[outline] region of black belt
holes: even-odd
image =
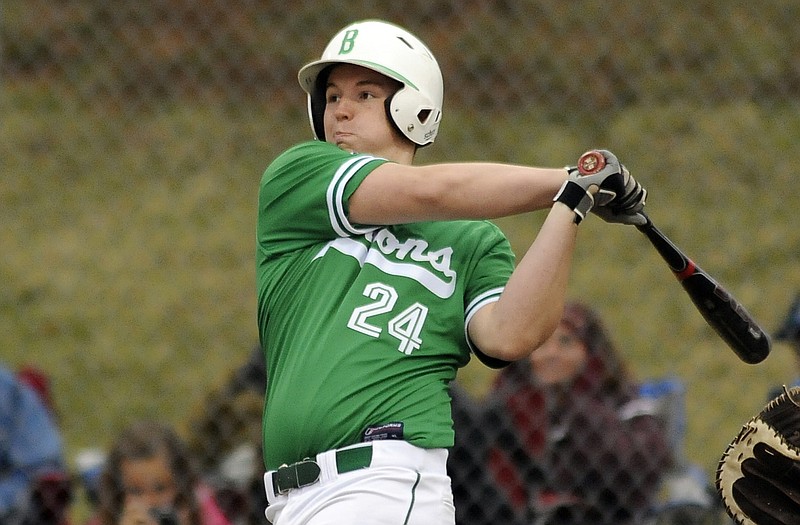
[[[321,469],[318,463],[310,458],[288,465],[282,466],[272,473],[272,480],[276,496],[284,494],[294,489],[311,485],[320,480]],[[337,471],[340,474],[353,471],[370,466],[372,459],[372,445],[359,446],[335,451],[335,459]]]

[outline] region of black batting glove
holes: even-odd
[[[605,222],[635,225],[645,225],[648,220],[643,211],[646,202],[647,192],[630,174],[626,167],[622,165],[614,154],[607,150],[597,150],[604,158],[607,166],[611,164],[620,175],[614,178],[607,178],[603,185],[605,191],[603,200],[596,199],[596,203],[592,210],[594,214],[600,216]]]

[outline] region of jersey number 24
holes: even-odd
[[[392,287],[382,283],[371,283],[364,288],[363,295],[370,298],[372,302],[355,308],[347,324],[349,328],[375,338],[379,337],[383,329],[379,326],[370,322],[373,317],[388,313],[392,313],[398,298],[398,292]],[[395,315],[388,321],[386,326],[388,334],[399,340],[398,351],[408,355],[421,346],[422,341],[420,336],[429,308],[417,302]]]

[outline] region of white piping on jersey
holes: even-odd
[[[364,234],[375,229],[375,226],[362,228],[358,228],[352,225],[346,215],[343,202],[346,185],[358,171],[362,167],[369,162],[379,159],[376,157],[363,155],[359,155],[344,162],[337,170],[328,186],[326,193],[326,198],[330,222],[332,227],[337,234],[343,237],[354,235]]]
[[[467,305],[464,325],[465,333],[465,339],[474,353],[475,349],[468,333],[468,329],[470,321],[477,311],[488,304],[498,301],[504,288],[502,286],[497,288],[491,289],[479,295]]]
[[[316,254],[315,259],[322,257],[331,248],[356,259],[360,266],[370,264],[390,275],[407,277],[416,281],[438,297],[445,299],[451,297],[455,291],[457,273],[449,267],[453,248],[448,247],[434,252],[426,252],[427,242],[417,239],[409,239],[401,244],[392,233],[385,229],[375,232],[370,232],[359,240],[355,238],[346,237],[331,240]],[[389,254],[402,261],[409,255],[412,261],[404,262],[388,259]],[[438,274],[418,263],[429,263]],[[371,245],[364,244],[363,240],[370,241]]]
[[[465,325],[468,325],[470,320],[477,311],[488,303],[495,302],[498,300],[504,288],[502,287],[498,287],[486,291],[479,295],[467,305],[465,319]]]

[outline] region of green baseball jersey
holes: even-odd
[[[473,312],[498,297],[513,270],[514,256],[502,231],[488,221],[425,222],[384,227],[353,224],[348,219],[348,199],[367,175],[386,161],[369,155],[351,154],[324,142],[314,141],[297,145],[279,156],[266,170],[260,184],[257,231],[257,263],[258,320],[261,340],[266,355],[268,382],[263,424],[265,466],[270,470],[326,450],[374,439],[403,439],[422,448],[451,447],[454,441],[448,384],[471,357],[465,326]]]

